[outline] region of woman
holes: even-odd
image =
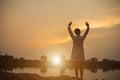
[[[81,79],[83,79],[83,63],[85,62],[84,51],[84,46],[83,48],[84,41],[88,33],[90,28],[89,29],[89,25],[87,21],[86,24],[87,28],[85,32],[81,37],[81,32],[79,28],[77,28],[74,30],[75,36],[73,33],[71,29],[71,25],[72,23],[71,21],[68,25],[68,30],[73,42],[73,46],[72,50],[71,61],[73,62],[75,70],[76,80],[78,80],[78,71],[80,66],[80,71]]]

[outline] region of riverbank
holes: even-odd
[[[52,76],[47,77],[36,75],[38,74],[34,74],[22,73],[10,73],[4,72],[0,72],[0,80],[74,80],[74,77],[66,76],[67,75],[54,77]]]

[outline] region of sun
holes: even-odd
[[[53,58],[53,63],[56,65],[60,65],[61,61],[61,58],[57,56]]]

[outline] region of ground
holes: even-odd
[[[65,76],[63,76],[51,77],[53,76],[46,77],[40,76],[36,74],[20,73],[12,73],[0,72],[0,80],[72,80],[75,78],[68,76],[63,75]]]
[[[33,74],[23,73],[15,73],[1,72],[0,70],[0,80],[75,80],[75,77],[72,77],[65,75],[55,77],[54,75],[54,77],[52,76],[47,77],[41,76],[37,74]],[[99,79],[95,79],[93,80],[97,80]],[[104,79],[103,79],[101,80],[106,80]],[[79,80],[81,80],[80,78]],[[86,79],[85,78],[85,80],[86,80]]]

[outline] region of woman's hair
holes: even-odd
[[[81,33],[80,29],[78,28],[77,27],[74,31],[74,32],[76,35],[80,35]]]

